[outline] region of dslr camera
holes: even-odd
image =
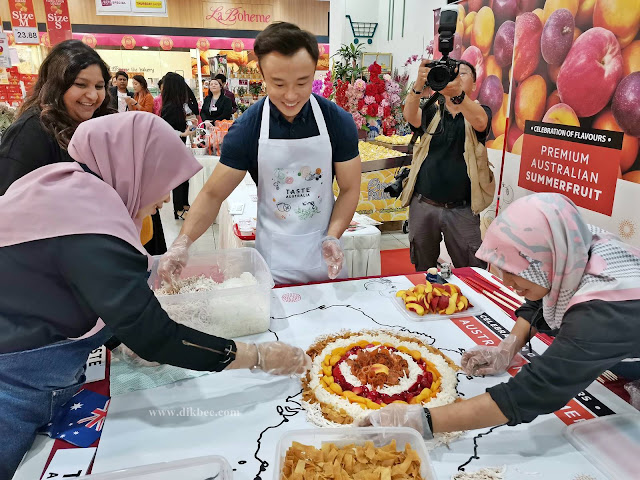
[[[410,169],[405,167],[401,170],[394,176],[395,180],[384,188],[384,192],[389,194],[392,198],[397,198],[401,195],[403,188],[403,182],[405,178],[407,178],[410,172]]]
[[[438,92],[444,89],[448,83],[457,77],[459,70],[459,62],[448,57],[453,50],[454,46],[454,37],[456,29],[458,13],[457,10],[442,10],[441,13],[438,31],[439,36],[438,49],[442,55],[442,58],[431,62],[425,65],[430,69],[427,79],[427,84],[433,91]]]

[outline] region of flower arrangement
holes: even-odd
[[[322,93],[323,97],[328,99],[332,99],[333,97],[333,83],[332,72],[328,70],[324,80],[324,85]]]
[[[322,80],[318,79],[317,79],[313,81],[312,88],[312,93],[317,94],[315,95],[320,95],[322,94],[323,86],[324,84]]]
[[[368,69],[370,76],[369,82],[359,78],[352,83],[338,78],[335,85],[335,100],[338,105],[351,114],[358,129],[366,130],[373,136],[379,134],[382,130],[385,134],[390,136],[394,134],[397,123],[402,120],[401,111],[401,96],[403,88],[398,81],[389,75],[381,76],[381,67],[375,61]]]
[[[262,93],[262,81],[257,81],[251,80],[249,83],[249,93],[254,96],[257,96]]]

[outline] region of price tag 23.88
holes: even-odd
[[[13,27],[14,39],[17,44],[32,44],[36,45],[40,43],[38,31],[37,27]]]

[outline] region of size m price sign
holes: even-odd
[[[19,44],[39,44],[39,37],[33,4],[33,0],[9,0],[11,16],[11,20],[15,42]]]
[[[13,30],[15,42],[18,44],[39,44],[39,38],[38,29],[33,27],[14,27]]]

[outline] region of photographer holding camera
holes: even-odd
[[[439,45],[445,59],[438,62],[422,61],[414,87],[406,100],[403,113],[406,120],[416,128],[424,129],[420,144],[414,150],[411,169],[400,197],[403,206],[410,206],[409,213],[411,260],[419,272],[437,265],[443,233],[446,246],[455,267],[477,266],[486,267],[485,263],[474,256],[481,243],[480,222],[479,215],[493,200],[495,181],[489,165],[485,142],[491,126],[491,112],[489,108],[470,99],[469,95],[476,89],[476,70],[469,62],[449,60],[442,48],[442,32]],[[448,77],[437,86],[429,72],[434,64],[454,79],[447,83]],[[423,111],[420,107],[421,96],[428,86],[434,91],[441,108],[434,102],[428,102]]]

